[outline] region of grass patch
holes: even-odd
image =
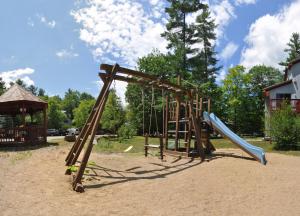
[[[246,139],[247,142],[255,146],[263,148],[266,152],[278,153],[287,155],[300,156],[300,151],[282,151],[274,150],[274,141],[272,144],[268,141],[261,140],[263,139],[261,138],[258,138],[254,139],[250,139],[248,140]],[[211,139],[212,144],[218,149],[219,148],[239,148],[229,140],[227,139],[223,139],[223,138],[221,139]]]
[[[144,146],[145,138],[142,136],[134,136],[133,138],[119,142],[118,138],[112,138],[102,137],[98,140],[98,144],[94,146],[95,151],[99,152],[116,153],[123,153],[128,147],[133,146],[133,148],[127,153],[133,153],[140,154],[144,153]],[[149,144],[153,144],[158,145],[159,143],[159,138],[153,138],[149,137]]]

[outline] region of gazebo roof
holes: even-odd
[[[2,95],[0,97],[0,114],[15,114],[20,112],[20,108],[26,108],[27,112],[30,113],[42,110],[46,107],[47,107],[47,102],[46,102],[41,99],[17,84],[14,84],[13,86]]]
[[[0,97],[0,103],[10,102],[15,101],[28,101],[42,103],[47,103],[38,97],[34,95],[30,92],[24,89],[24,88],[17,84],[14,84],[11,88],[2,95]]]

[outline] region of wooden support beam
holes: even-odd
[[[137,71],[131,69],[120,67],[119,67],[117,72],[138,78],[142,78],[145,80],[156,81],[163,85],[167,88],[170,88],[174,90],[175,91],[183,92],[187,92],[187,90],[183,87],[179,85],[175,84],[172,83],[165,80],[163,80],[159,77],[158,77]],[[100,67],[101,70],[110,71],[112,70],[113,66],[108,64],[101,64]]]
[[[165,146],[164,144],[165,149],[168,149],[168,129],[169,113],[169,97],[168,94],[165,98],[166,105],[165,106],[165,123],[164,121],[165,127],[165,135],[164,133],[165,141]]]
[[[197,146],[197,150],[201,159],[204,160],[205,158],[204,148],[203,148],[201,140],[201,133],[200,129],[201,129],[196,118],[193,108],[193,98],[191,93],[190,92],[189,97],[190,98],[189,105],[191,114],[192,124],[194,128],[195,135]]]
[[[48,125],[47,127],[48,123],[47,113],[47,109],[46,105],[43,109],[43,114],[44,122],[43,120],[44,126],[43,124],[44,128],[44,135],[43,133],[44,137],[43,136],[44,139],[45,144],[47,141],[47,129]]]
[[[67,166],[74,165],[80,154],[85,143],[87,139],[90,134],[90,131],[92,127],[92,123],[94,122],[96,110],[97,110],[103,98],[105,90],[107,87],[109,83],[105,80],[104,84],[101,91],[91,112],[82,129],[75,142],[66,158],[66,164]],[[67,170],[66,174],[70,174]]]
[[[108,85],[107,86],[104,90],[103,96],[99,105],[98,110],[95,114],[95,120],[93,126],[91,130],[91,135],[90,140],[84,154],[80,165],[73,182],[73,189],[77,191],[80,191],[84,189],[80,187],[81,183],[81,180],[88,161],[90,155],[93,147],[93,141],[99,124],[98,124],[101,118],[109,93],[109,89],[114,79],[114,76],[118,70],[119,66],[119,65],[116,64],[112,69],[111,74],[112,75],[109,80],[107,80]]]
[[[163,160],[163,156],[164,156],[163,152],[164,148],[163,143],[163,138],[161,134],[159,137],[160,147],[159,145],[160,149],[160,159]]]
[[[148,155],[148,144],[149,146],[148,138],[148,134],[145,134],[145,141],[144,148],[145,154],[144,152],[146,158]]]
[[[179,146],[179,138],[180,140],[179,131],[178,133],[179,129],[179,125],[180,111],[180,100],[179,96],[176,96],[176,108],[175,119],[176,123],[175,130],[175,151],[177,151]]]

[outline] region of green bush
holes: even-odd
[[[292,112],[291,106],[286,103],[283,103],[281,109],[276,111],[272,113],[270,121],[271,125],[271,135],[275,142],[274,148],[277,150],[296,150],[297,148],[297,144],[299,140],[300,136],[299,137],[300,127],[300,122],[299,117],[297,117],[293,111]]]
[[[136,135],[136,131],[137,131],[135,127],[130,124],[126,123],[124,124],[119,128],[117,132],[119,139],[120,142],[126,139],[130,139],[131,138],[135,135]]]

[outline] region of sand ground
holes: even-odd
[[[211,160],[200,163],[200,160],[181,159],[167,157],[165,162],[161,162],[157,157],[134,156],[126,154],[102,154],[92,153],[91,159],[95,164],[91,168],[84,181],[85,193],[77,193],[72,190],[70,184],[70,176],[64,175],[65,169],[64,160],[70,146],[51,146],[30,151],[8,152],[0,151],[0,215],[4,216],[33,215],[126,215],[229,215],[300,215],[300,157],[289,156],[271,153],[267,155],[268,164],[264,166],[255,161],[244,158],[245,154],[236,149],[218,150],[217,154],[224,153],[228,156],[214,156]]]

